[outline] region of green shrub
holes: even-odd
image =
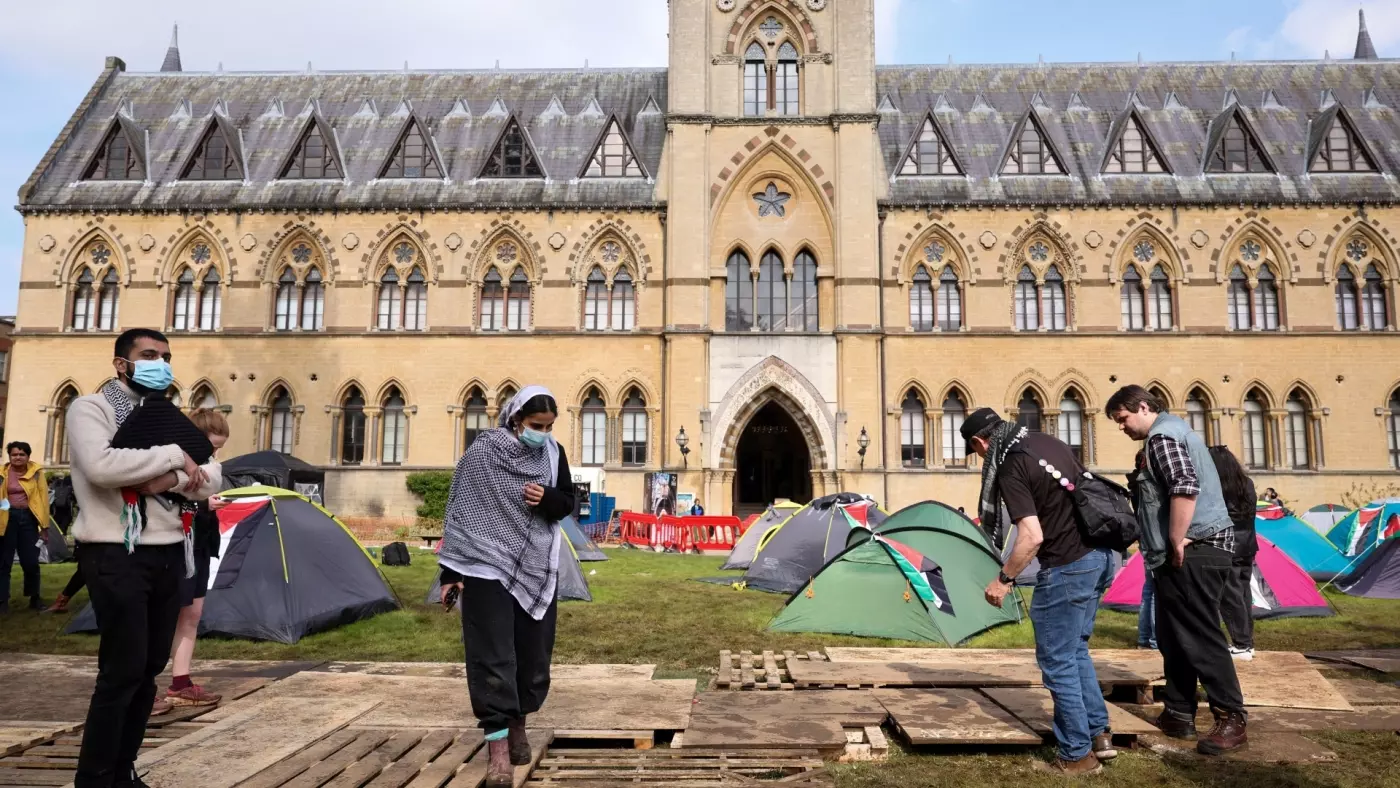
[[[423,500],[416,510],[418,517],[442,520],[445,516],[445,510],[453,472],[447,471],[429,471],[409,474],[406,481],[407,488]]]

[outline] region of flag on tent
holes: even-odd
[[[1345,555],[1353,557],[1363,555],[1388,538],[1400,532],[1400,499],[1393,498],[1369,503],[1354,511],[1341,521],[1326,535]]]
[[[950,615],[955,615],[942,574],[942,568],[936,563],[917,551],[899,542],[876,535],[875,540],[890,550],[893,557],[913,589],[923,601],[933,603],[937,609]]]
[[[814,500],[765,533],[740,585],[768,591],[790,593],[803,587],[825,564],[846,547],[848,534],[855,530],[864,531],[884,521],[886,515],[868,498],[852,493],[839,493]],[[733,577],[714,578],[714,582],[733,583]]]

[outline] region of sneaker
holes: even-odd
[[[1086,776],[1100,773],[1104,767],[1092,752],[1077,761],[1068,761],[1058,758],[1050,762],[1037,761],[1033,763],[1033,768],[1040,772],[1067,777],[1075,777]]]
[[[1252,661],[1255,653],[1253,648],[1237,648],[1232,646],[1228,648],[1232,659],[1239,661]]]
[[[1222,712],[1214,710],[1215,724],[1211,731],[1197,742],[1197,752],[1204,755],[1218,755],[1247,746],[1246,717],[1243,712]]]
[[[1112,745],[1111,731],[1106,731],[1093,737],[1091,748],[1093,754],[1098,760],[1103,761],[1111,760],[1117,757],[1118,753],[1117,749]]]
[[[154,701],[150,716],[160,716],[169,713],[173,708],[172,704],[157,697]]]
[[[174,706],[196,706],[217,705],[221,699],[221,695],[209,693],[201,685],[193,684],[188,687],[178,690],[168,688],[165,699]]]
[[[1194,740],[1198,737],[1194,717],[1165,708],[1154,722],[1162,731],[1168,737],[1185,740]]]

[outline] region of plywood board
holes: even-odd
[[[1050,691],[1044,688],[986,688],[982,692],[1033,730],[1044,735],[1053,734],[1053,702]],[[1109,728],[1115,734],[1139,735],[1155,733],[1159,730],[1150,723],[1112,703],[1106,703],[1109,716]]]
[[[944,689],[887,689],[874,691],[873,695],[889,712],[898,731],[913,744],[1039,744],[1043,738],[982,694],[974,690]]]
[[[687,728],[695,690],[695,682],[689,679],[640,681],[631,679],[587,680],[563,679],[552,681],[549,695],[542,709],[527,719],[527,727],[542,729],[572,729],[681,730]]]
[[[465,679],[465,666],[458,662],[351,662],[336,661],[320,664],[313,670],[328,673]],[[619,678],[651,679],[656,665],[610,664],[556,664],[551,667],[551,676],[555,679],[597,679]]]
[[[20,723],[18,724],[0,724],[0,756],[6,756],[74,731],[79,726],[75,723],[44,723],[30,724]]]
[[[1000,649],[831,647],[826,650],[831,662],[892,663],[913,663],[921,666],[983,670],[988,666],[1030,666],[1036,677],[1033,684],[1041,684],[1034,649]],[[1150,683],[1163,676],[1161,658],[1157,653],[1131,649],[1090,649],[1101,683],[1126,684]]]
[[[1352,710],[1352,706],[1302,654],[1295,652],[1256,652],[1253,660],[1234,662],[1246,705],[1307,709]]]
[[[798,687],[827,685],[836,686],[909,687],[916,686],[979,687],[986,686],[1034,686],[1041,682],[1039,669],[1033,664],[1019,663],[985,663],[981,665],[952,666],[930,663],[898,662],[840,662],[796,661],[788,667],[792,680]]]
[[[325,697],[312,704],[298,698],[270,699],[164,746],[143,752],[136,766],[151,788],[186,788],[197,785],[203,788],[230,788],[354,721],[376,705],[361,699]]]
[[[1343,662],[1385,673],[1400,673],[1400,649],[1356,649],[1332,651],[1308,652],[1306,657],[1333,662]]]
[[[1400,705],[1400,687],[1390,683],[1371,681],[1366,679],[1327,677],[1330,683],[1353,707],[1385,705]]]
[[[764,749],[793,748],[835,750],[843,748],[847,742],[841,723],[833,716],[807,717],[786,716],[761,713],[737,713],[693,717],[684,735],[683,748]],[[767,696],[787,697],[789,693],[773,694],[763,693]]]
[[[774,693],[761,692],[710,692],[697,694],[691,713],[692,724],[699,716],[719,716],[736,713],[745,714],[767,714],[776,719],[785,716],[812,717],[830,717],[845,725],[856,727],[881,724],[887,716],[885,709],[869,691],[857,690],[810,691]]]
[[[1400,705],[1363,707],[1354,711],[1341,711],[1262,707],[1248,709],[1248,726],[1251,737],[1255,731],[1289,731],[1298,732],[1321,731],[1400,731]],[[1154,720],[1161,712],[1162,704],[1146,705],[1121,704],[1122,708],[1146,720]],[[1197,709],[1197,728],[1206,731],[1214,723],[1209,709],[1203,704]]]

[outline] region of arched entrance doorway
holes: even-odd
[[[811,457],[806,438],[793,416],[777,401],[770,401],[757,411],[745,426],[735,450],[734,512],[741,517],[762,510],[776,499],[787,499],[800,503],[809,502],[812,496]]]

